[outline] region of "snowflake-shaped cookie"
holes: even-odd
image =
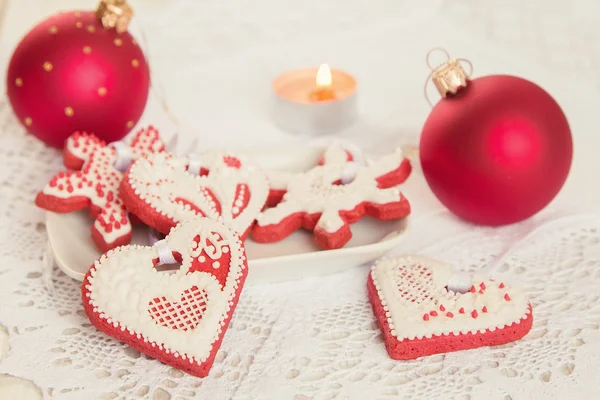
[[[287,180],[286,194],[276,207],[264,210],[257,219],[257,224],[253,231],[253,239],[258,242],[273,242],[283,239],[299,228],[313,230],[317,244],[326,249],[333,249],[342,247],[349,241],[352,235],[349,225],[368,215],[381,220],[399,219],[407,216],[410,212],[410,205],[398,189],[390,186],[403,182],[407,177],[410,170],[410,164],[403,156],[401,150],[397,151],[374,162],[369,162],[366,166],[361,166],[354,162],[346,163],[340,162],[340,155],[335,153],[335,162],[330,162],[326,153],[323,165],[318,166],[303,174],[297,174]]]

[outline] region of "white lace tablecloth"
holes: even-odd
[[[303,143],[311,138],[283,133],[270,122],[270,80],[285,69],[326,62],[354,73],[359,80],[361,119],[355,127],[338,135],[358,142],[374,155],[399,144],[414,144],[429,110],[421,91],[427,73],[423,57],[431,47],[444,46],[454,55],[472,60],[477,76],[493,73],[508,73],[527,77],[548,89],[565,109],[575,137],[575,162],[567,185],[550,207],[530,221],[503,228],[475,228],[450,216],[429,192],[418,167],[404,189],[414,208],[411,232],[396,253],[418,253],[444,259],[467,271],[482,268],[509,248],[498,272],[521,284],[534,305],[535,323],[530,335],[517,343],[435,356],[407,362],[391,361],[386,353],[366,295],[367,266],[334,275],[296,282],[246,287],[209,378],[197,379],[150,359],[97,331],[88,322],[81,307],[80,284],[54,269],[52,293],[44,286],[42,262],[46,240],[44,214],[32,204],[36,192],[61,165],[60,152],[46,148],[20,128],[4,98],[0,106],[0,317],[0,399],[134,399],[287,400],[484,399],[597,399],[600,388],[600,188],[598,113],[600,109],[600,31],[597,24],[600,4],[597,0],[454,0],[421,2],[404,0],[207,1],[187,0],[131,0],[137,14],[133,31],[143,44],[153,69],[153,92],[143,123],[153,123],[167,133],[177,129],[187,141],[198,136],[203,149],[228,146],[246,147]],[[0,59],[4,74],[9,55],[21,36],[39,19],[60,9],[93,8],[96,1],[64,0],[5,0],[0,6]]]

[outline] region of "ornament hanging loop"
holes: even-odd
[[[460,89],[466,87],[473,73],[473,65],[469,60],[461,58],[459,59],[453,59],[445,49],[439,48],[434,48],[427,53],[426,62],[431,71],[424,85],[424,95],[426,100],[432,108],[434,106],[427,92],[428,84],[432,82],[443,99],[449,94],[454,94]],[[430,57],[435,52],[443,52],[446,56],[446,61],[434,68],[430,61]],[[461,64],[465,64],[469,66],[469,72],[467,73]]]
[[[439,52],[443,53],[446,57],[445,63],[451,60],[451,57],[447,50],[446,50],[442,48],[435,47],[437,48],[432,48],[426,55],[426,63],[430,70],[434,71],[437,67],[432,66],[431,59],[432,54]]]
[[[101,0],[96,12],[97,17],[101,22],[105,29],[116,29],[117,33],[122,33],[126,32],[133,15],[133,11],[126,0]]]

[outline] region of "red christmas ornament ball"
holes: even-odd
[[[60,13],[41,22],[26,35],[15,50],[10,61],[7,77],[8,98],[18,118],[29,131],[48,145],[61,148],[69,135],[78,130],[92,132],[105,141],[110,142],[118,140],[125,136],[138,121],[145,107],[149,92],[150,78],[149,69],[142,51],[129,32],[118,33],[115,29],[105,29],[94,11]]]
[[[568,175],[572,159],[572,136],[566,117],[557,102],[544,90],[530,81],[512,76],[494,75],[470,80],[454,94],[443,99],[434,107],[423,128],[419,150],[422,169],[429,186],[437,197],[448,209],[461,218],[477,224],[495,226],[518,222],[535,214],[542,209],[558,194]]]

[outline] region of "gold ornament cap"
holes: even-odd
[[[460,64],[460,62],[454,59],[450,59],[433,71],[432,80],[440,95],[444,98],[450,93],[455,95],[459,89],[466,87],[469,79],[468,75]]]
[[[473,65],[469,60],[462,58],[457,59],[451,58],[448,52],[441,48],[434,48],[427,53],[426,62],[431,71],[425,83],[424,90],[425,98],[432,108],[434,106],[429,97],[427,88],[429,83],[432,82],[443,99],[450,94],[456,94],[462,88],[466,87],[468,84],[473,72]],[[434,67],[430,61],[430,58],[433,52],[441,52],[446,56],[446,60]],[[468,64],[470,71],[468,72],[464,71],[463,64]]]
[[[96,12],[96,14],[105,29],[115,29],[119,33],[126,32],[133,15],[133,11],[126,0],[101,0]]]

